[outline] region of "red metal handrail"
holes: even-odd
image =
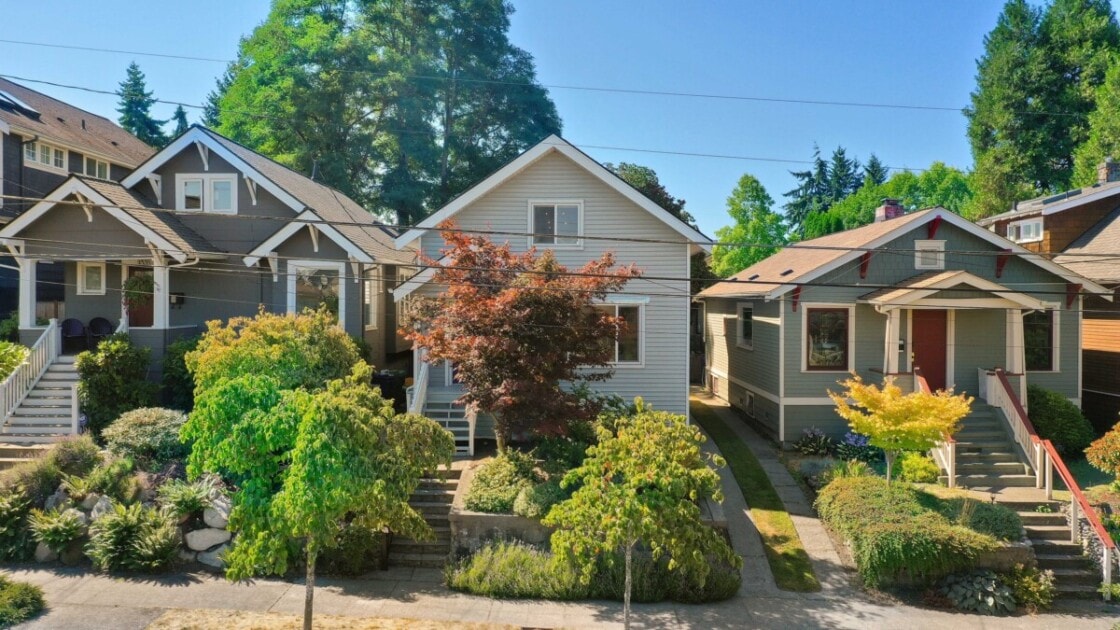
[[[1000,367],[993,370],[1012,403],[1014,409],[1027,430],[1029,434],[1032,438],[1032,442],[1037,442],[1039,438],[1035,429],[1032,424],[1026,411],[1022,406],[1021,402],[1018,396],[1014,395],[1014,391],[1006,377],[1005,373]]]
[[[1099,517],[1083,493],[1050,440],[1041,440],[1042,446],[1048,454],[1050,459],[1062,480],[1073,497],[1081,507],[1081,511],[1105,546],[1110,549],[1116,549],[1116,544],[1112,539]]]

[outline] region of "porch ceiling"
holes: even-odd
[[[860,297],[857,301],[875,306],[882,311],[911,307],[942,308],[1018,308],[1034,310],[1044,310],[1050,307],[1045,302],[997,283],[984,279],[962,270],[923,273],[907,279],[891,287],[880,289]],[[966,292],[973,294],[966,297]]]

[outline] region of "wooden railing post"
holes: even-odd
[[[1053,465],[1048,452],[1044,452],[1044,483],[1046,500],[1050,501],[1053,500]]]
[[[1079,543],[1080,539],[1080,525],[1079,504],[1075,499],[1070,502],[1070,524],[1071,528],[1070,541],[1072,543]]]

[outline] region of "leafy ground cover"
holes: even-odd
[[[716,444],[737,482],[763,540],[766,556],[778,587],[784,590],[800,592],[812,592],[820,590],[820,585],[814,573],[807,553],[802,544],[789,514],[758,460],[716,413],[703,403],[692,401],[689,406],[692,416]]]
[[[44,607],[44,601],[41,589],[35,585],[11,580],[5,576],[0,576],[0,627],[7,628],[27,620],[39,614]]]

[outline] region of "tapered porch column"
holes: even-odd
[[[38,260],[16,257],[20,269],[19,276],[19,328],[24,329],[34,328],[36,323],[36,310],[37,300],[36,289]]]
[[[899,350],[901,319],[901,309],[892,309],[886,313],[887,317],[885,337],[884,362],[884,370],[885,374],[896,374],[900,371],[899,367]]]
[[[153,327],[159,329],[169,329],[169,268],[164,261],[158,261],[153,266]]]
[[[1013,374],[1022,374],[1025,370],[1025,341],[1022,309],[1007,309],[1006,363],[1007,371]]]

